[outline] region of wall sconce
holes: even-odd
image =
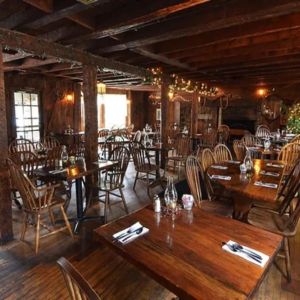
[[[101,82],[97,84],[97,93],[100,94],[106,94],[106,84],[105,84]]]
[[[260,97],[265,97],[267,94],[268,90],[265,88],[260,88],[256,90],[256,94]]]
[[[69,93],[67,93],[64,98],[66,98],[64,99],[68,102],[73,102],[74,100],[73,94]]]

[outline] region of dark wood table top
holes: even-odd
[[[183,299],[245,299],[252,295],[259,285],[281,246],[282,237],[247,224],[228,218],[213,215],[194,207],[192,212],[182,211],[173,221],[171,217],[165,217],[155,213],[151,207],[145,208],[99,228],[95,230],[96,237],[109,246],[115,251],[157,281]],[[221,249],[222,242],[232,240],[260,251],[270,256],[269,260],[263,268]],[[112,235],[117,232],[132,225],[138,221],[149,229],[148,233],[125,245],[113,242]]]
[[[253,173],[248,176],[240,174],[240,165],[227,162],[213,164],[216,165],[223,165],[229,168],[225,170],[216,169],[209,167],[207,171],[209,175],[226,175],[231,176],[231,180],[227,180],[213,179],[219,184],[223,186],[228,190],[239,194],[245,196],[249,199],[267,202],[274,202],[277,195],[278,189],[268,188],[254,185],[254,181],[261,181],[271,183],[275,183],[279,185],[280,180],[282,176],[283,168],[279,168],[268,166],[267,167],[267,163],[282,164],[280,161],[272,160],[268,160],[254,159],[253,161],[254,169]],[[268,176],[260,174],[262,170],[271,172],[275,172],[280,174],[278,177]]]
[[[110,168],[118,163],[117,161],[103,160],[95,162],[89,165],[86,164],[84,160],[79,160],[73,165],[69,166],[65,168],[58,168],[58,170],[61,169],[65,171],[64,172],[54,173],[54,174],[50,172],[56,169],[52,167],[42,167],[35,170],[34,172],[37,176],[46,177],[50,177],[68,180],[71,180],[81,178],[92,174],[98,170],[102,170]]]

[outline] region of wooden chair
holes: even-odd
[[[285,165],[283,173],[284,175],[288,175],[295,163],[300,157],[300,144],[296,143],[288,143],[282,148],[278,156],[278,160],[283,161]]]
[[[62,214],[67,228],[71,236],[73,237],[73,233],[71,227],[64,209],[64,204],[65,200],[60,198],[54,197],[55,185],[49,185],[42,187],[37,187],[32,183],[28,177],[18,166],[14,164],[12,160],[8,159],[7,161],[10,173],[12,183],[17,189],[22,199],[23,203],[24,219],[23,223],[23,227],[20,240],[24,240],[27,227],[27,224],[29,220],[29,216],[34,216],[36,220],[35,252],[37,255],[39,247],[40,229],[40,225],[44,225],[52,234],[56,232],[66,228],[63,228],[53,231],[49,229],[46,225],[41,222],[41,215],[46,213],[49,217],[54,228],[55,225],[55,221],[52,209],[60,208]]]
[[[252,147],[250,146],[254,146],[260,144],[261,144],[261,140],[257,137],[253,135],[249,134],[247,134],[242,137],[241,141],[244,145],[248,147],[248,146]]]
[[[70,297],[70,299],[75,300],[99,300],[101,299],[98,295],[93,289],[90,285],[83,277],[79,272],[68,260],[63,257],[62,257],[57,260],[57,261],[64,278]]]
[[[104,203],[104,222],[107,223],[107,211],[110,206],[122,202],[124,206],[126,212],[128,215],[128,209],[122,189],[124,187],[123,182],[129,161],[130,155],[129,151],[124,147],[118,147],[113,150],[111,154],[109,159],[112,160],[118,161],[117,165],[113,167],[113,169],[108,171],[104,173],[103,178],[99,178],[97,185],[94,185],[92,189],[91,194],[92,195],[95,188],[99,193],[104,192],[104,194],[99,196],[99,201]],[[112,204],[110,200],[110,195],[122,198],[120,201],[114,201]],[[106,196],[104,200],[100,200],[102,196]],[[119,191],[119,195],[114,192]]]
[[[98,131],[98,138],[105,137],[107,137],[109,134],[109,130],[107,129],[102,129]]]
[[[230,151],[226,145],[222,144],[217,144],[219,145],[216,145],[213,151],[214,156],[217,163],[226,161],[231,160],[232,160],[232,155]]]
[[[60,142],[57,140],[58,139],[52,136],[47,136],[43,138],[42,143],[43,149],[47,149],[48,150],[53,148],[60,147]]]
[[[159,171],[160,167],[150,163],[150,160],[148,152],[145,148],[141,143],[134,143],[132,146],[132,152],[134,165],[135,167],[136,175],[133,187],[133,190],[135,190],[137,180],[141,180],[145,182],[146,182],[148,195],[150,198],[150,188],[162,183],[152,178],[156,176],[156,172]]]
[[[216,162],[215,159],[213,152],[208,148],[202,150],[201,155],[201,160],[200,160],[202,167],[205,173],[206,172],[207,168]]]
[[[224,124],[219,126],[217,131],[218,137],[218,139],[219,143],[226,144],[228,142],[230,134],[230,129],[228,125],[224,125]]]
[[[135,142],[141,142],[142,134],[140,130],[137,130],[134,135],[132,141]]]
[[[210,132],[206,133],[203,133],[199,142],[198,146],[202,149],[208,148],[213,149],[217,143],[217,131],[211,127]]]
[[[233,149],[237,160],[242,161],[244,160],[246,153],[246,149],[244,143],[239,140],[234,140],[233,143]]]
[[[9,146],[8,150],[10,154],[12,153],[25,151],[30,152],[35,152],[35,147],[33,143],[29,140],[21,138],[22,139],[16,139],[11,142]]]
[[[284,255],[279,257],[285,257],[286,271],[286,276],[288,281],[291,282],[291,268],[290,255],[289,238],[295,236],[297,231],[298,224],[300,216],[300,201],[299,197],[300,183],[299,179],[300,177],[300,162],[299,160],[293,169],[289,179],[289,183],[287,185],[287,189],[284,195],[283,194],[283,199],[278,208],[274,210],[262,208],[255,207],[251,209],[248,215],[248,222],[253,225],[280,235],[284,236],[284,241],[283,245]]]
[[[59,162],[61,158],[62,148],[61,146],[57,146],[52,148],[51,148],[47,151],[47,155],[44,164],[45,167],[51,167],[53,168],[58,167]]]
[[[300,134],[296,135],[290,142],[291,143],[296,143],[300,144]]]
[[[185,135],[180,134],[176,136],[174,145],[174,149],[170,150],[172,151],[171,155],[166,158],[166,170],[170,167],[168,162],[173,162],[173,170],[176,170],[178,167],[178,177],[179,179],[180,171],[180,167],[184,167],[186,158],[191,154],[192,151],[191,138]]]
[[[270,129],[267,125],[259,125],[256,130],[255,135],[256,137],[264,139],[262,138],[269,138],[271,134]]]
[[[194,198],[195,204],[198,207],[206,211],[226,216],[231,217],[233,213],[233,209],[230,205],[217,201],[202,200],[201,181],[205,187],[205,182],[204,173],[202,168],[196,156],[189,156],[186,161],[186,165],[185,168],[186,172],[186,176],[188,183],[189,187]],[[210,189],[207,189],[208,194]]]

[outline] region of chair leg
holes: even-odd
[[[139,173],[137,170],[136,174],[135,181],[134,180],[133,190],[135,190],[136,184],[138,177]]]
[[[104,222],[106,225],[107,221],[108,208],[109,198],[109,192],[106,192],[105,196],[105,200],[104,215]]]
[[[119,188],[120,193],[122,200],[125,210],[125,211],[128,215],[129,212],[128,209],[124,196],[123,192],[121,188]]]
[[[40,229],[40,213],[37,214],[36,229],[35,245],[35,253],[38,254],[39,245]]]
[[[285,237],[284,240],[284,249],[285,257],[286,269],[287,281],[290,282],[291,282],[291,266],[290,257],[289,244],[288,237]]]
[[[28,214],[26,213],[24,213],[23,224],[22,230],[20,238],[21,241],[24,241],[25,237],[25,235],[27,228],[28,218]]]
[[[74,237],[72,229],[66,214],[63,206],[64,205],[60,206],[61,211],[66,225],[69,232],[72,238],[74,239]]]
[[[47,210],[49,211],[49,215],[51,222],[52,226],[55,227],[55,220],[52,209],[50,208]]]

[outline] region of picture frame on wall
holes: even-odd
[[[161,108],[157,108],[156,111],[156,119],[157,121],[161,121]]]

